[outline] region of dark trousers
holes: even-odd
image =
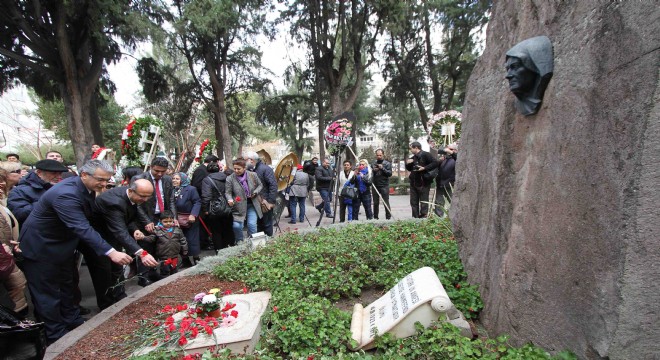
[[[208,248],[211,243],[210,241],[210,237],[208,233],[204,227],[200,225],[198,230],[199,232],[199,239],[200,247],[202,250]],[[209,218],[205,215],[202,216],[200,213],[200,217],[208,227]]]
[[[430,186],[416,187],[418,186],[410,186],[410,203],[412,210],[412,218],[423,218],[427,217],[428,213],[428,206],[429,198]]]
[[[340,222],[345,222],[346,220],[346,212],[348,208],[350,211],[351,216],[352,214],[352,203],[350,204],[346,204],[343,197],[340,196],[338,201],[339,201],[340,210],[339,219]],[[352,216],[348,218],[350,219],[348,220],[352,220]]]
[[[74,304],[74,291],[76,286],[74,282],[72,269],[74,265],[74,255],[70,254],[64,263],[53,263],[49,261],[36,261],[28,259],[23,260],[25,274],[32,299],[35,312],[39,316],[39,320],[44,322],[48,342],[51,343],[65,335],[68,331],[84,322],[80,315],[78,306]]]
[[[306,197],[302,197],[290,196],[289,199],[289,209],[291,216],[292,221],[296,221],[296,208],[299,206],[300,211],[298,216],[301,223],[304,221],[305,213],[306,209],[305,205]]]
[[[352,200],[352,207],[353,209],[352,220],[359,220],[359,212],[360,204],[362,204],[365,209],[366,217],[367,215],[367,220],[373,219],[372,206],[372,200],[371,191],[360,193],[358,198]]]
[[[435,211],[434,211],[436,215],[441,216],[444,214],[444,210],[445,198],[447,201],[447,203],[451,204],[452,188],[449,184],[446,186],[438,187],[436,188]]]
[[[375,219],[379,219],[379,215],[380,195],[384,199],[386,219],[391,219],[391,214],[389,210],[390,206],[389,197],[389,187],[377,187],[378,194],[374,194],[373,199],[373,215]]]
[[[97,306],[102,310],[108,307],[127,296],[123,286],[114,286],[119,282],[123,280],[123,266],[113,263],[106,255],[98,256],[90,247],[80,242],[79,250],[84,256],[94,288],[97,301]],[[114,248],[119,251],[120,249]]]
[[[318,189],[319,193],[323,200],[317,207],[317,209],[321,209],[325,211],[326,215],[326,216],[330,217],[332,213],[331,205],[332,197],[332,191],[331,191],[327,189]]]
[[[216,251],[235,245],[235,237],[233,229],[233,217],[231,216],[226,217],[211,219],[207,218],[207,225],[212,234],[212,240],[213,246]]]
[[[257,229],[258,231],[262,231],[271,238],[273,235],[273,224],[274,212],[271,208],[271,210],[262,214],[264,215],[259,219],[257,221]]]

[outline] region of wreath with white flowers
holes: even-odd
[[[447,145],[452,143],[459,139],[462,116],[460,112],[453,110],[448,110],[433,115],[427,123],[427,130],[429,139],[429,143]]]

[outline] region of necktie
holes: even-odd
[[[161,214],[164,210],[164,206],[163,201],[161,194],[160,187],[161,180],[158,180],[155,185],[155,190],[157,201],[159,211]]]

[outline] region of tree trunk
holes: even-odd
[[[92,96],[90,103],[90,124],[92,135],[93,140],[93,144],[96,144],[102,147],[105,147],[102,130],[100,124],[100,119],[98,115],[98,109],[99,103],[98,105],[99,100],[96,96]]]
[[[85,155],[89,153],[93,139],[91,132],[85,124],[89,124],[90,114],[90,96],[81,94],[77,85],[77,81],[73,79],[69,79],[68,84],[60,86],[60,91],[62,99],[64,103],[68,119],[67,126],[70,135],[76,161],[76,165],[80,168],[84,164]]]

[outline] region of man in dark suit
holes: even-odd
[[[45,324],[47,340],[52,343],[77,326],[81,325],[84,321],[80,316],[78,307],[74,306],[73,295],[76,284],[73,282],[74,251],[81,241],[93,249],[98,256],[104,255],[109,257],[111,261],[121,265],[129,264],[132,260],[130,256],[113,248],[91,226],[89,220],[92,216],[92,210],[96,192],[103,190],[113,173],[112,167],[104,161],[93,160],[86,163],[81,169],[81,176],[69,178],[54,186],[42,196],[25,222],[20,234],[20,250],[24,256],[23,265],[36,313]]]
[[[171,176],[165,175],[169,164],[166,158],[156,157],[151,162],[150,170],[142,174],[136,175],[133,179],[145,179],[151,182],[154,188],[154,194],[143,203],[138,206],[138,212],[139,226],[149,233],[153,233],[156,225],[159,221],[160,213],[166,210],[171,211],[176,220],[176,207],[172,181]],[[139,281],[140,286],[148,286],[151,282],[160,280],[155,270],[146,267],[138,260],[138,273],[145,274]],[[152,254],[155,254],[155,244],[141,241],[139,243],[142,248]],[[178,223],[175,219],[175,225],[178,226]]]
[[[139,229],[137,220],[137,207],[153,195],[153,187],[149,181],[144,179],[140,179],[131,183],[129,187],[117,187],[103,193],[97,197],[94,206],[94,215],[93,226],[113,248],[119,251],[123,248],[128,253],[140,258],[145,265],[155,267],[158,263],[151,254],[145,253],[136,240],[144,239],[144,235]],[[123,280],[123,267],[112,263],[106,256],[85,255],[96,294],[98,307],[102,310],[127,296],[123,286],[115,286],[119,281]]]

